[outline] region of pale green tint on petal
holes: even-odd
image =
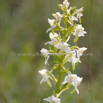
[[[63,65],[64,64],[69,61],[72,56],[72,54],[67,54],[64,59],[63,61]]]

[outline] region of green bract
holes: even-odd
[[[71,85],[74,86],[74,90],[70,92],[73,93],[74,93],[76,90],[78,95],[79,93],[79,91],[77,87],[81,82],[82,80],[83,79],[79,77],[75,74],[72,74],[71,71],[73,70],[74,72],[76,64],[81,63],[80,58],[83,54],[83,53],[87,48],[84,47],[80,48],[78,47],[76,43],[77,43],[79,37],[84,36],[86,36],[83,34],[86,34],[86,30],[85,32],[84,29],[81,24],[81,17],[83,16],[82,11],[83,11],[83,7],[79,9],[76,9],[76,7],[70,7],[69,9],[70,2],[69,4],[68,0],[64,0],[63,3],[64,4],[58,4],[58,7],[63,11],[61,12],[57,12],[52,14],[52,17],[53,15],[54,19],[49,19],[48,17],[48,23],[50,24],[50,28],[46,31],[49,32],[50,41],[46,42],[45,45],[49,45],[49,49],[48,50],[43,48],[42,50],[41,48],[41,52],[45,58],[45,65],[47,65],[47,62],[50,56],[55,56],[56,58],[56,62],[55,60],[51,63],[54,63],[54,65],[51,69],[50,71],[44,69],[38,72],[42,74],[43,78],[40,83],[40,84],[43,82],[47,82],[50,87],[52,86],[50,80],[54,81],[56,85],[55,91],[52,93],[56,95],[52,95],[52,96],[45,99],[44,100],[49,102],[52,103],[60,103],[60,95],[66,90],[68,90]],[[58,77],[57,80],[53,74],[54,69],[55,70],[58,69]],[[70,45],[70,41],[69,41],[71,36],[74,36],[74,45]],[[62,83],[62,80],[61,82],[62,75],[62,73],[65,73],[67,75]],[[65,69],[65,64],[68,63],[72,65],[72,69],[70,67],[66,68]]]

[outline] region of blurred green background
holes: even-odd
[[[41,99],[41,103],[45,103],[42,99],[47,97],[50,96],[54,87],[50,89],[46,83],[44,83],[40,85],[40,81],[42,78],[38,71],[44,68],[44,57],[40,56],[39,54],[41,49],[44,47],[47,48],[44,45],[45,42],[49,41],[49,37],[46,33],[46,31],[49,27],[49,25],[47,21],[48,18],[53,18],[51,14],[61,10],[58,8],[57,4],[59,4],[63,2],[63,0],[0,0],[0,103],[37,103]],[[93,87],[92,85],[93,93],[93,99],[94,99],[93,103],[103,103],[103,0],[92,0],[94,1],[92,21],[91,30],[91,44],[92,54],[91,59],[93,79]],[[80,93],[78,96],[77,93],[71,94],[73,95],[70,94],[72,87],[67,91],[62,94],[62,103],[90,103],[90,88],[89,59],[89,55],[85,55],[87,56],[82,56],[81,59],[82,63],[77,66],[75,71],[79,76],[83,77],[83,81],[79,87]],[[82,22],[83,26],[87,32],[88,34],[89,29],[90,12],[91,4],[91,0],[67,0],[69,1],[71,6],[77,6],[78,9],[82,7],[84,7]],[[78,45],[80,47],[89,47],[88,35],[87,33],[84,37],[79,38]],[[51,68],[52,65],[48,65],[48,69]],[[89,53],[88,49],[85,53]],[[28,53],[27,55],[23,54],[21,53]]]

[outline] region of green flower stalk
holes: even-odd
[[[40,50],[42,51],[41,52],[45,58],[45,65],[49,64],[48,61],[50,57],[51,56],[55,56],[57,59],[57,61],[54,60],[52,63],[54,63],[54,65],[50,70],[44,69],[39,71],[39,72],[43,77],[40,83],[47,82],[47,84],[51,87],[52,87],[51,80],[55,82],[56,85],[55,90],[55,94],[54,94],[47,98],[43,99],[44,100],[50,103],[60,103],[60,96],[64,91],[68,90],[71,85],[74,86],[74,90],[71,91],[71,93],[77,92],[79,95],[78,84],[79,86],[83,78],[71,73],[71,69],[69,67],[67,68],[66,69],[65,64],[69,62],[72,66],[72,69],[74,72],[75,68],[75,64],[81,63],[80,57],[81,57],[83,53],[87,48],[83,47],[79,48],[77,45],[78,38],[82,36],[85,36],[86,32],[82,26],[81,21],[81,17],[83,16],[82,11],[83,11],[83,7],[79,9],[76,9],[76,7],[70,7],[69,9],[70,2],[69,4],[68,0],[64,0],[63,3],[64,4],[58,4],[58,6],[62,11],[62,13],[58,12],[52,14],[52,17],[53,15],[54,19],[49,19],[48,17],[48,23],[50,24],[50,28],[46,31],[46,33],[51,32],[49,33],[50,41],[46,42],[45,45],[49,45],[49,49],[48,50],[44,48]],[[70,41],[69,43],[70,38],[73,34],[74,38],[74,45],[70,45]],[[58,69],[58,78],[56,79],[52,72],[57,69]],[[64,73],[66,74],[66,78],[65,76],[64,81],[61,81],[62,77],[62,73]]]

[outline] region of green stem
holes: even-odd
[[[63,66],[59,65],[58,78],[56,85],[56,93],[58,94],[60,91],[61,77],[61,73],[62,67]],[[63,56],[61,56],[60,60],[60,64],[64,63],[63,62]]]
[[[89,43],[89,51],[91,54],[91,25],[92,17],[93,5],[93,0],[91,0],[91,9],[90,14],[92,15],[90,15],[89,28],[89,37],[88,35]],[[90,91],[91,99],[91,103],[93,103],[93,99],[92,88],[92,73],[91,60],[91,55],[89,58],[89,66],[90,70],[89,68],[90,76]]]

